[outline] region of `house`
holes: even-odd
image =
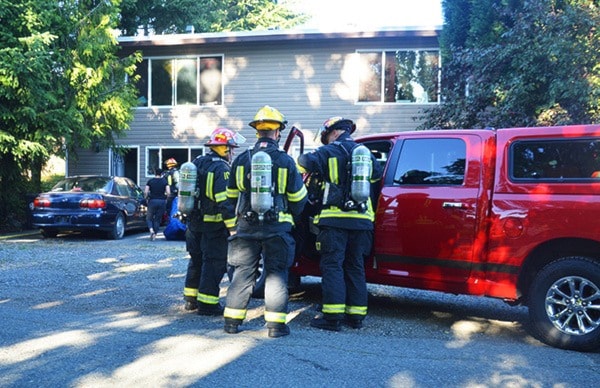
[[[172,156],[181,164],[205,152],[204,144],[215,127],[226,127],[239,131],[248,139],[246,146],[254,144],[255,132],[248,124],[261,106],[270,105],[281,111],[288,121],[288,128],[295,126],[305,134],[305,147],[310,149],[320,145],[313,140],[315,132],[329,116],[343,116],[354,120],[357,125],[356,135],[414,129],[420,123],[416,119],[424,109],[440,102],[440,60],[438,40],[441,28],[428,29],[410,28],[387,29],[373,32],[265,31],[121,37],[119,42],[123,56],[141,50],[144,59],[137,69],[142,81],[138,83],[139,105],[126,137],[116,140],[127,152],[123,155],[105,149],[95,148],[79,151],[77,160],[68,160],[67,175],[94,174],[125,175],[142,185],[150,178],[155,167],[164,167],[163,162]],[[296,144],[291,151],[295,157],[299,152]]]

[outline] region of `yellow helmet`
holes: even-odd
[[[174,167],[178,165],[177,161],[173,158],[169,158],[169,159],[165,161],[165,165],[169,168]]]
[[[267,105],[265,105],[257,111],[253,121],[248,124],[257,130],[284,130],[287,122],[282,114],[278,110]]]

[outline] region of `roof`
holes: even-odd
[[[117,38],[119,43],[123,47],[132,46],[138,47],[149,46],[165,46],[188,45],[215,43],[236,43],[282,41],[309,40],[350,39],[381,38],[437,37],[441,33],[442,26],[425,27],[407,26],[408,27],[386,28],[375,31],[360,31],[328,32],[320,30],[274,30],[204,33],[173,34],[167,35],[135,36],[125,36]]]

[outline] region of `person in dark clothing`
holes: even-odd
[[[162,176],[166,179],[168,184],[170,188],[170,193],[167,197],[166,204],[166,211],[169,218],[173,212],[173,203],[178,194],[179,186],[179,170],[177,169],[178,163],[175,158],[170,158],[165,161],[166,171],[163,171]]]
[[[311,326],[326,330],[339,331],[343,322],[356,329],[361,328],[363,320],[367,313],[367,290],[364,263],[372,248],[374,212],[370,196],[371,190],[370,185],[382,178],[382,170],[376,159],[366,148],[362,148],[365,154],[356,161],[352,154],[358,145],[351,137],[356,128],[352,121],[341,117],[332,117],[325,122],[319,133],[323,146],[310,153],[299,155],[298,162],[300,171],[318,174],[323,181],[321,199],[322,208],[313,220],[319,230],[316,242],[316,249],[321,253],[320,266],[322,274],[322,316],[313,318]],[[365,185],[361,187],[362,202],[356,199],[357,194],[352,193],[352,186],[357,177],[363,175]],[[352,163],[366,167],[359,175],[352,170]]]
[[[166,206],[166,201],[167,197],[170,193],[170,189],[166,179],[162,175],[162,170],[159,168],[155,168],[155,176],[146,183],[144,194],[148,202],[147,222],[150,233],[150,239],[154,241],[159,230],[163,214],[164,214]]]
[[[227,292],[226,305],[224,312],[224,332],[231,334],[239,333],[238,327],[246,317],[248,304],[254,288],[261,252],[263,257],[266,276],[265,291],[265,309],[264,316],[268,330],[268,336],[273,338],[288,335],[290,330],[287,324],[288,292],[287,282],[289,268],[293,261],[295,243],[291,233],[295,217],[299,216],[303,209],[307,199],[306,189],[293,159],[279,148],[278,140],[286,122],[282,114],[274,108],[265,106],[258,111],[250,125],[257,130],[258,140],[252,149],[242,153],[234,160],[227,188],[227,197],[237,205],[236,230],[229,239],[228,254],[228,263],[233,269],[233,278]]]
[[[220,283],[227,270],[227,251],[229,232],[235,225],[235,211],[234,204],[227,200],[226,189],[230,171],[230,164],[233,154],[233,148],[238,147],[243,138],[227,128],[219,128],[213,131],[209,140],[206,144],[211,150],[207,155],[197,157],[193,161],[197,168],[196,190],[198,194],[194,208],[190,216],[193,230],[190,234],[190,241],[186,238],[191,257],[185,282],[184,295],[187,311],[196,308],[199,315],[220,315],[224,312],[219,302]],[[194,301],[190,301],[192,297],[196,297]]]

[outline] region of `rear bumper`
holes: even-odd
[[[89,214],[68,214],[54,215],[34,214],[32,218],[32,226],[38,228],[64,230],[87,229],[103,230],[110,231],[114,225],[114,217],[104,213],[91,213]]]

